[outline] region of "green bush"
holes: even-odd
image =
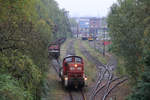
[[[138,85],[134,87],[133,92],[128,98],[127,100],[150,100],[150,53],[147,53],[147,54],[143,60],[145,67],[145,72],[144,70],[141,74],[141,80],[140,78],[137,84]]]
[[[3,98],[4,100],[5,96],[9,98],[5,99],[7,100],[32,100],[36,94],[37,91],[36,90],[38,87],[42,78],[41,78],[42,76],[41,71],[39,69],[28,56],[23,55],[19,52],[17,51],[13,51],[11,56],[6,56],[0,53],[0,64],[1,68],[0,73],[1,74],[3,75],[0,75],[1,79],[0,86],[1,94],[5,94]],[[11,98],[12,97],[13,99],[7,99],[10,98]],[[7,92],[8,90],[8,94]],[[15,99],[13,98],[17,98]]]
[[[25,91],[24,87],[20,85],[18,80],[17,80],[12,77],[10,76],[12,75],[4,74],[0,74],[0,100],[33,100],[32,96],[31,95],[28,91]]]
[[[133,93],[129,96],[127,100],[150,100],[150,70],[148,70],[142,74],[142,79],[139,81],[138,82],[137,86],[133,89]]]
[[[1,90],[0,100],[40,100],[42,92],[44,82],[49,62],[48,55],[48,50],[47,45],[48,47],[49,42],[61,37],[65,37],[65,36],[69,35],[70,29],[67,13],[64,9],[59,9],[57,3],[53,0],[0,0],[0,13],[1,11],[0,18],[0,72],[1,78],[0,83],[1,81],[0,92]],[[5,86],[4,84],[9,84]]]
[[[124,61],[124,65],[122,69],[125,69],[125,71],[128,75],[132,84],[134,87],[133,92],[128,98],[128,100],[150,100],[150,52],[149,54],[150,48],[150,21],[150,0],[118,0],[118,2],[112,6],[111,10],[108,17],[108,21],[109,31],[111,36],[112,42],[112,50],[117,56],[122,57]],[[123,71],[121,70],[119,69],[119,71]]]

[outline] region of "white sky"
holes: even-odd
[[[100,17],[107,16],[108,13],[112,4],[117,2],[117,0],[56,0],[58,3],[60,8],[65,8],[68,12],[69,10],[69,15],[70,13],[71,17],[86,17],[84,16],[88,17],[86,16],[95,17]]]

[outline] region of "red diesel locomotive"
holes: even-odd
[[[85,86],[85,82],[87,79],[87,78],[84,73],[84,66],[83,59],[81,57],[77,56],[68,56],[64,58],[63,61],[63,66],[60,71],[60,76],[63,83],[65,87],[69,87],[72,86],[76,87],[81,88]]]

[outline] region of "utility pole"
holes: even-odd
[[[105,56],[105,26],[104,28],[104,33],[103,46],[103,56]]]
[[[95,38],[96,37],[95,34],[96,33],[95,28],[93,32],[93,36],[94,46],[95,51],[96,49]]]
[[[79,31],[79,26],[77,22],[77,37],[78,39]]]

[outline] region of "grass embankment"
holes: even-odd
[[[76,40],[74,44],[75,50],[76,55],[80,56],[84,59],[85,69],[85,74],[87,75],[88,79],[88,86],[91,82],[95,81],[96,71],[97,71],[95,65],[96,64],[91,63],[93,62],[88,61],[88,59],[81,53],[79,45],[81,42],[78,40]]]
[[[116,75],[120,76],[121,75],[126,75],[127,73],[125,69],[125,68],[124,64],[125,66],[124,61],[122,58],[117,58],[118,63],[117,67],[115,71]]]
[[[107,64],[107,62],[109,58],[106,56],[105,57],[99,52],[93,48],[91,48],[88,42],[89,41],[85,41],[81,42],[81,40],[80,43],[82,43],[82,44],[87,50],[88,51],[92,54],[90,55],[97,57],[99,60],[100,61],[104,64]],[[117,58],[117,69],[115,71],[116,75],[120,75],[118,76],[122,75],[125,75],[126,73],[124,67],[124,60],[123,62],[122,58]]]
[[[128,82],[126,82],[121,84],[113,90],[108,97],[108,98],[112,98],[112,100],[126,100],[126,98],[129,94],[131,92],[131,88]],[[107,99],[105,100],[109,100],[111,99]]]
[[[110,95],[115,97],[116,100],[125,100],[127,96],[131,93],[131,86],[129,82],[130,81],[127,81],[121,84],[115,89],[114,89]],[[124,67],[125,67],[124,64],[124,62],[122,58],[117,58],[117,67],[115,71],[115,75],[119,77],[120,76],[126,75],[127,74]]]
[[[62,44],[60,50],[61,55],[60,53],[60,59],[62,60],[66,53],[67,49],[68,38],[65,42],[65,43]]]
[[[104,64],[108,64],[107,63],[108,58],[103,56],[102,54],[93,48],[91,48],[88,42],[89,41],[81,41],[80,39],[80,43],[82,43],[82,44],[87,50],[88,51],[90,52],[92,56],[96,57],[98,60]]]
[[[65,93],[63,89],[62,90],[61,82],[60,84],[58,76],[53,68],[54,67],[50,67],[49,72],[47,76],[48,84],[47,83],[48,88],[47,86],[48,91],[46,99],[43,100],[62,100],[62,98],[64,98]]]
[[[60,54],[61,52],[60,56],[60,60],[64,60],[62,59],[66,56],[67,48],[68,45],[71,40],[72,39],[68,39],[65,41],[66,42],[61,45]]]

